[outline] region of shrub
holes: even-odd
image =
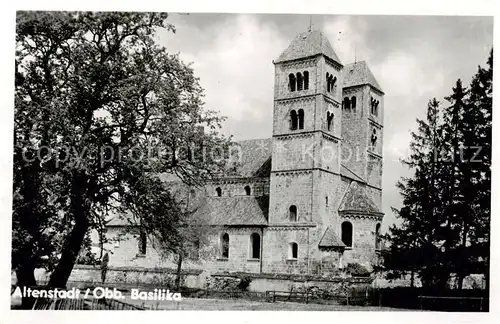
[[[350,274],[351,276],[356,277],[369,277],[370,275],[370,273],[365,267],[358,263],[349,263],[346,268],[346,272]]]
[[[245,291],[247,290],[249,286],[252,281],[252,279],[248,276],[244,275],[240,275],[239,278],[240,281],[239,282],[237,286],[240,290]]]

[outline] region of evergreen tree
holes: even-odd
[[[451,95],[446,98],[450,106],[438,110],[439,104],[435,99],[429,103],[426,121],[417,120],[418,126],[417,132],[412,134],[409,158],[403,161],[413,172],[412,176],[401,180],[397,185],[403,197],[403,208],[394,211],[402,221],[402,226],[393,226],[386,238],[391,241],[391,254],[386,264],[389,269],[401,269],[418,272],[425,286],[444,289],[451,274],[456,275],[459,290],[463,285],[463,278],[472,273],[484,273],[488,284],[489,280],[489,254],[491,171],[492,66],[492,51],[488,60],[488,68],[479,68],[471,83],[470,90],[464,87],[461,80],[457,80]]]
[[[439,247],[440,241],[438,226],[442,216],[438,201],[440,196],[437,189],[439,185],[438,171],[440,161],[435,158],[436,150],[441,144],[441,131],[439,127],[439,102],[434,98],[428,105],[426,120],[416,120],[419,126],[417,132],[412,132],[412,138],[409,157],[401,161],[414,172],[413,177],[403,178],[397,185],[403,198],[403,207],[399,210],[394,210],[402,222],[400,226],[393,225],[390,229],[390,234],[385,238],[391,240],[391,252],[389,260],[385,265],[390,269],[406,270],[417,273],[422,277],[425,285],[442,284],[443,278],[447,279],[447,275],[435,270],[441,268],[440,251]]]
[[[478,67],[478,70],[472,81],[470,89],[470,106],[467,112],[470,117],[471,122],[466,122],[469,130],[466,134],[467,145],[472,146],[468,156],[471,176],[470,186],[466,192],[474,219],[470,226],[468,233],[468,240],[470,245],[469,252],[471,263],[469,270],[484,274],[489,289],[490,228],[491,210],[491,154],[492,132],[492,88],[493,66],[493,49],[487,61],[487,68]]]

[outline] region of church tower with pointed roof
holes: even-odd
[[[344,72],[344,80],[342,96],[342,124],[343,122],[342,135],[343,141],[342,160],[349,169],[358,175],[371,186],[381,190],[382,170],[383,124],[384,104],[384,93],[368,66],[366,62],[362,61],[346,65]]]
[[[307,270],[314,266],[315,260],[320,260],[319,242],[328,227],[335,227],[335,207],[334,192],[340,181],[340,157],[342,121],[341,112],[343,66],[328,40],[321,31],[315,30],[299,34],[292,41],[288,47],[275,61],[275,76],[272,151],[272,163],[270,181],[269,225],[264,244],[277,244],[281,246],[297,243],[301,248],[290,263],[290,267]],[[273,250],[269,250],[269,259],[273,258]]]

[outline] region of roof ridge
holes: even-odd
[[[288,46],[274,62],[275,63],[297,60],[319,55],[323,55],[335,61],[339,64],[342,64],[331,44],[323,31],[318,29],[299,33],[293,39]]]

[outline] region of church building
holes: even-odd
[[[343,65],[323,32],[314,30],[299,34],[273,63],[275,67],[274,84],[273,129],[271,138],[237,142],[241,153],[238,165],[229,175],[210,181],[201,189],[191,190],[191,194],[202,201],[196,215],[204,218],[214,230],[209,239],[210,243],[202,247],[185,262],[182,268],[194,268],[217,272],[275,273],[323,275],[334,274],[351,263],[358,263],[370,270],[376,262],[380,247],[379,236],[382,219],[382,174],[384,93],[365,61]],[[112,247],[109,266],[166,267],[170,264],[162,259],[144,237],[134,238],[126,236]],[[125,224],[117,218],[108,223],[108,235],[116,235]]]

